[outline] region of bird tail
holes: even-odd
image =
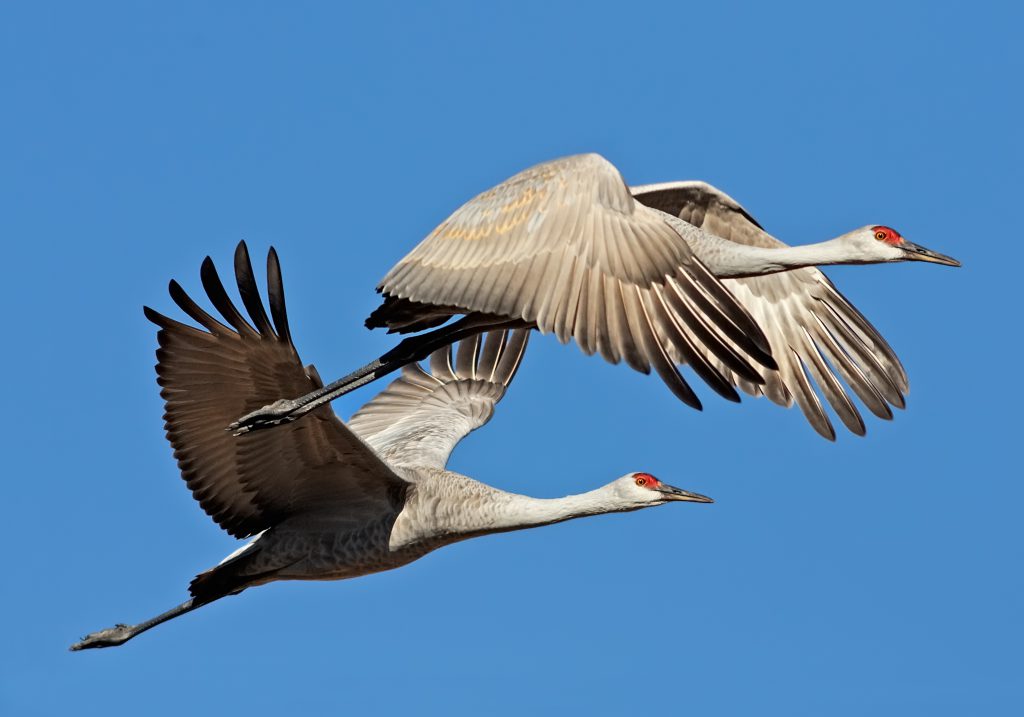
[[[403,334],[422,331],[439,326],[456,314],[467,313],[463,310],[451,307],[440,307],[391,296],[385,295],[383,303],[371,313],[364,323],[367,329],[382,328],[386,327],[389,333]]]
[[[205,604],[229,595],[237,594],[249,587],[271,581],[276,570],[254,573],[247,569],[251,564],[252,557],[259,552],[258,546],[251,546],[243,552],[210,569],[199,574],[190,582],[188,591],[197,604]]]

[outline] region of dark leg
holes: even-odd
[[[468,337],[494,329],[519,328],[532,325],[520,319],[502,319],[491,316],[469,315],[449,325],[424,334],[407,338],[379,358],[350,374],[308,394],[295,399],[282,399],[243,416],[227,428],[237,436],[255,430],[268,428],[295,420],[342,395],[384,376],[410,363],[424,359],[436,350]]]
[[[116,646],[120,645],[141,633],[164,622],[189,612],[207,603],[191,599],[155,617],[135,625],[129,625],[119,624],[113,627],[89,634],[80,641],[69,647],[70,651]]]

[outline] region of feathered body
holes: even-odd
[[[530,330],[492,331],[443,348],[430,356],[429,371],[415,363],[403,367],[401,376],[355,414],[346,426],[326,405],[312,412],[308,420],[235,438],[224,429],[232,417],[283,392],[312,390],[322,385],[314,366],[303,366],[291,341],[278,259],[272,249],[268,261],[269,317],[260,299],[245,244],[239,244],[235,259],[236,280],[248,319],[233,304],[208,258],[200,272],[205,290],[224,322],[199,307],[174,281],[170,287],[171,297],[202,329],[183,324],[147,308],[146,315],[160,327],[157,373],[165,403],[165,426],[183,477],[202,508],[228,533],[251,541],[190,583],[191,600],[134,626],[121,625],[91,634],[71,649],[116,646],[152,627],[230,594],[277,580],[339,580],[400,567],[444,545],[485,534],[532,527],[588,515],[633,510],[674,500],[706,502],[710,500],[661,483],[647,474],[631,474],[591,492],[559,499],[537,499],[502,491],[445,468],[452,449],[467,434],[488,421],[520,365]]]

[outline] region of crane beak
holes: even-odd
[[[713,499],[697,493],[687,491],[662,483],[656,489],[663,494],[666,500],[695,502],[702,503],[714,503]]]
[[[905,259],[935,263],[948,266],[960,267],[961,263],[953,258],[928,249],[912,242],[905,241],[898,246],[907,253]]]

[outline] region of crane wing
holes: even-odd
[[[406,484],[325,406],[315,410],[310,419],[234,438],[225,428],[234,418],[285,395],[302,394],[321,386],[314,368],[304,369],[290,338],[278,257],[272,248],[268,257],[268,292],[273,323],[266,314],[254,278],[248,253],[243,241],[235,252],[235,270],[239,291],[252,324],[245,319],[228,296],[209,257],[203,263],[201,275],[205,292],[228,325],[221,323],[197,305],[175,281],[170,283],[170,294],[177,305],[206,330],[180,323],[146,307],[145,314],[158,327],[157,375],[165,405],[165,429],[185,481],[202,508],[228,533],[242,538],[260,532],[291,515],[327,512],[336,520],[368,510],[379,514],[399,500]]]
[[[347,426],[391,463],[444,468],[453,449],[461,439],[490,420],[495,406],[514,377],[525,351],[530,329],[511,331],[494,331],[463,340],[454,354],[451,345],[435,352],[430,357],[428,371],[416,362],[403,367],[401,376],[353,415]]]
[[[761,325],[770,343],[778,369],[763,371],[764,385],[756,385],[720,366],[720,370],[736,385],[752,395],[764,395],[780,405],[789,406],[795,400],[817,433],[834,440],[835,431],[812,384],[816,385],[848,429],[859,436],[865,433],[864,421],[838,378],[842,378],[870,411],[882,419],[892,419],[891,406],[903,409],[908,385],[906,374],[893,350],[865,317],[843,296],[820,270],[810,267],[757,277],[723,279],[723,283]],[[715,235],[739,244],[767,248],[787,246],[766,232],[739,203],[711,185],[697,180],[631,187],[632,196],[645,205],[680,218]]]
[[[615,167],[595,153],[564,158],[532,167],[480,195],[459,208],[387,274],[378,287],[387,301],[367,322],[368,327],[389,325],[386,314],[402,301],[449,308],[453,314],[474,312],[519,318],[535,323],[541,332],[553,332],[564,343],[572,337],[587,354],[598,352],[612,364],[621,361],[646,374],[653,367],[678,398],[699,409],[700,403],[675,366],[687,362],[715,391],[732,400],[739,400],[731,383],[724,378],[721,366],[755,384],[763,381],[750,360],[774,367],[767,339],[750,315],[697,258],[665,216],[635,201]]]

